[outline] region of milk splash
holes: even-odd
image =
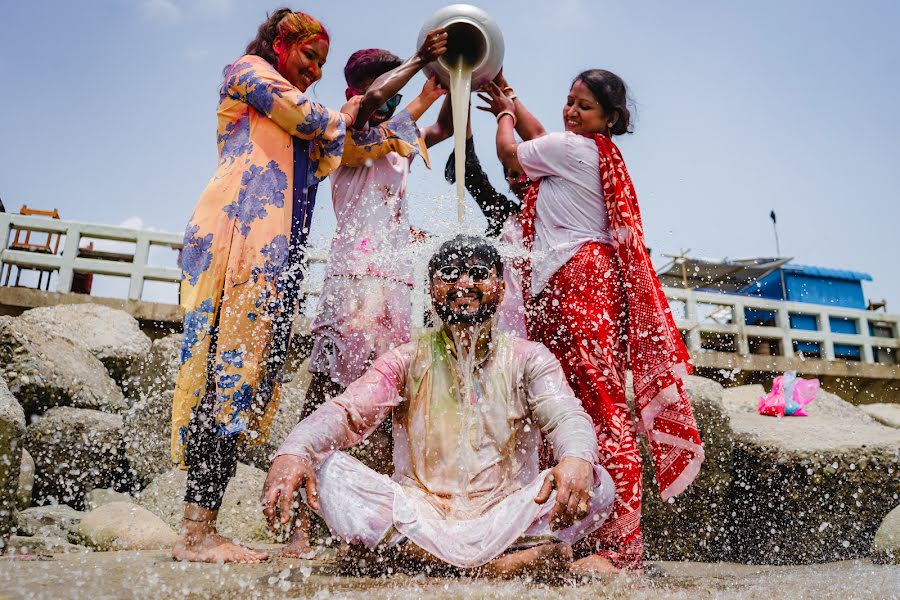
[[[466,134],[471,92],[471,82],[473,67],[461,54],[450,70],[450,88],[452,115],[453,120],[456,184],[457,218],[459,223],[464,222],[465,172],[465,154]]]

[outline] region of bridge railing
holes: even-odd
[[[665,288],[673,314],[691,352],[713,351],[732,352],[739,355],[764,354],[792,357],[801,353],[826,360],[847,359],[868,363],[895,363],[900,342],[900,315],[799,302],[790,302],[727,294],[670,288]],[[801,318],[806,325],[814,324],[815,329],[798,327]],[[833,324],[838,324],[848,332],[832,331]]]
[[[707,351],[730,352],[740,355],[767,354],[792,357],[801,352],[808,356],[812,347],[818,348],[819,357],[828,361],[848,357],[841,354],[848,349],[858,349],[858,361],[866,363],[896,363],[900,340],[900,315],[804,303],[776,301],[743,296],[670,288],[665,289],[676,320],[692,353]],[[7,242],[0,251],[0,268],[34,268],[57,272],[56,292],[71,292],[75,273],[118,276],[129,278],[127,300],[143,300],[145,282],[154,281],[178,284],[182,273],[174,266],[151,265],[149,261],[151,249],[159,247],[181,250],[182,235],[5,213],[0,213],[0,240]],[[62,236],[64,240],[60,255],[10,248],[9,241],[15,228]],[[412,304],[414,323],[420,325],[425,305],[424,273],[418,268]],[[86,240],[127,243],[134,250],[130,253],[92,252],[83,246]],[[307,254],[310,265],[321,265],[327,262],[327,251],[313,247]],[[304,292],[308,296],[317,296],[321,293],[320,285],[308,277]],[[799,316],[816,325],[814,329],[803,329],[791,325]],[[177,293],[173,290],[170,295],[155,301],[177,304]],[[840,323],[842,328],[856,333],[832,331],[832,323]]]

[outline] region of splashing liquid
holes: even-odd
[[[466,133],[471,91],[471,78],[473,67],[461,54],[454,66],[450,70],[450,85],[451,103],[454,133],[455,170],[456,176],[457,210],[458,223],[463,223],[464,219],[465,175],[465,155]]]

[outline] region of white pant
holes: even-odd
[[[595,465],[595,487],[589,515],[568,528],[556,531],[551,530],[549,521],[556,495],[555,490],[546,503],[539,505],[534,500],[548,471],[544,471],[528,485],[509,495],[477,518],[469,520],[444,519],[422,496],[420,491],[407,488],[370,469],[357,460],[341,452],[335,452],[317,470],[320,514],[333,534],[349,542],[362,544],[371,549],[382,543],[393,545],[406,538],[447,563],[462,568],[481,566],[497,557],[517,542],[552,540],[574,543],[597,529],[611,512],[614,495],[614,486],[610,476],[602,467]],[[386,540],[393,529],[400,533]]]

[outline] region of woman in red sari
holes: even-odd
[[[665,500],[679,494],[695,479],[703,459],[703,449],[682,380],[691,367],[689,357],[647,253],[635,191],[621,155],[612,138],[630,131],[626,86],[619,76],[596,68],[576,76],[563,109],[564,132],[546,133],[506,82],[490,84],[483,98],[498,121],[497,152],[507,169],[524,174],[537,183],[526,196],[521,217],[525,242],[533,249],[530,289],[526,286],[529,338],[543,343],[560,359],[571,386],[596,424],[602,463],[617,484],[613,514],[581,551],[585,555],[572,566],[576,574],[642,569],[643,544],[640,526],[642,464],[635,433],[640,428],[649,442],[660,492]],[[637,428],[625,396],[625,373],[633,370]],[[516,142],[515,130],[525,141]]]

